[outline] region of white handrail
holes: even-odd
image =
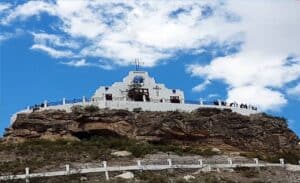
[[[93,168],[75,169],[71,169],[67,163],[65,170],[59,171],[50,172],[34,173],[30,173],[27,166],[25,170],[25,174],[14,175],[0,176],[0,180],[28,179],[38,177],[46,177],[61,176],[73,174],[82,174],[89,173],[104,172],[107,180],[109,180],[108,172],[115,171],[124,171],[147,170],[154,170],[177,169],[201,169],[204,171],[211,171],[211,169],[229,168],[244,167],[286,167],[288,171],[291,169],[294,171],[300,171],[300,164],[298,165],[283,164],[283,160],[280,161],[280,163],[259,163],[255,158],[253,163],[233,163],[231,159],[229,159],[227,164],[207,164],[203,163],[202,159],[198,160],[198,164],[173,164],[172,159],[167,159],[167,164],[163,165],[154,165],[156,164],[148,165],[142,165],[140,160],[137,161],[137,164],[133,165],[123,166],[109,166],[105,160],[102,167]]]

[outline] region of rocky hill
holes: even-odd
[[[81,107],[76,105],[69,113],[59,110],[53,110],[37,111],[25,114],[19,114],[11,127],[7,128],[3,138],[0,143],[0,175],[23,174],[25,167],[30,167],[30,172],[58,171],[64,168],[65,164],[69,164],[73,168],[98,167],[100,161],[106,160],[111,165],[131,165],[139,159],[143,159],[143,162],[152,162],[158,164],[165,162],[168,157],[177,162],[197,162],[200,158],[207,162],[225,162],[229,157],[234,161],[253,162],[254,156],[262,161],[277,162],[279,158],[284,158],[287,163],[298,164],[300,157],[300,149],[299,138],[288,127],[285,119],[262,114],[245,116],[226,110],[210,109],[206,108],[197,110],[190,113],[180,112],[154,112],[135,110],[135,111],[99,109],[94,106]],[[181,170],[149,172],[151,171],[134,172],[134,179],[124,181],[114,178],[109,182],[137,182],[141,183],[166,182],[249,182],[298,182],[300,178],[300,172],[289,172],[283,167],[273,168],[237,168],[233,170],[213,170],[205,173],[199,170],[179,169]],[[106,182],[103,174],[76,174],[78,175],[31,179],[30,182]],[[116,157],[115,153],[126,152],[127,156]],[[191,181],[182,180],[186,176],[191,176],[195,178]],[[110,173],[111,178],[118,173]],[[20,180],[15,182],[25,182]]]
[[[58,139],[79,140],[85,138],[89,138],[96,135],[105,136],[105,135],[121,137],[126,137],[130,139],[143,140],[149,141],[155,143],[174,143],[187,145],[194,144],[205,146],[214,146],[222,149],[255,152],[253,151],[268,152],[299,151],[299,138],[288,128],[286,120],[283,118],[269,116],[265,114],[259,114],[248,116],[244,116],[227,110],[209,109],[200,109],[190,113],[180,112],[149,112],[136,110],[135,112],[131,112],[124,110],[109,110],[105,109],[101,110],[93,106],[88,106],[84,108],[79,106],[75,106],[70,113],[59,110],[36,111],[28,114],[19,114],[11,127],[6,130],[3,141],[6,142],[20,142],[26,139],[48,139],[53,140]]]

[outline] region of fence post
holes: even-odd
[[[254,158],[253,160],[254,160],[256,165],[258,165],[258,158]]]
[[[280,158],[279,160],[281,165],[284,166],[285,163],[283,158]]]
[[[200,159],[198,160],[201,167],[203,167],[203,161],[204,160]]]
[[[63,105],[67,104],[66,103],[66,98],[63,98],[62,101]]]
[[[210,173],[211,169],[211,166],[209,164],[208,166],[208,170]]]
[[[168,163],[171,168],[172,165],[172,160],[171,159],[167,159]]]
[[[47,100],[44,100],[44,108],[47,108]]]
[[[109,175],[107,169],[107,161],[103,161],[103,166],[105,170],[105,174],[106,180],[109,180]]]
[[[137,164],[140,170],[141,168],[142,170],[141,161],[141,160],[137,160]]]
[[[232,161],[232,159],[230,158],[228,158],[228,162],[231,166],[233,164]]]
[[[70,165],[68,164],[65,165],[66,170],[66,174],[69,174],[70,172]]]
[[[29,176],[30,172],[29,171],[29,167],[26,167],[25,169],[25,173],[26,181],[25,179],[26,183],[29,183]]]

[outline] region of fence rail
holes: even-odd
[[[235,102],[233,103],[228,103],[224,101],[218,100],[210,101],[206,101],[184,100],[185,105],[186,104],[190,104],[202,106],[220,106],[234,108],[242,108],[257,111],[257,107],[251,105],[243,104],[239,104]],[[93,101],[106,100],[103,98],[94,98],[94,100],[91,99],[93,98],[88,98],[84,97],[82,98],[68,99],[64,99],[59,101],[49,102],[45,101],[39,104],[33,105],[28,107],[30,108],[27,109],[33,110],[37,110],[40,108],[42,108],[52,106],[56,106],[68,104],[72,104],[83,103],[88,102],[88,103]],[[112,101],[123,101],[127,98],[121,97],[117,97],[119,98],[114,97]],[[162,101],[160,100],[152,100],[149,102],[156,102],[158,103]],[[166,103],[171,103],[171,101],[167,99],[163,101]]]
[[[83,99],[72,99],[70,100],[65,100],[65,103],[68,104],[77,103],[82,102]]]
[[[109,172],[118,171],[128,171],[145,170],[143,171],[152,170],[178,169],[201,169],[204,171],[211,171],[215,169],[221,169],[241,167],[286,167],[287,170],[300,171],[300,160],[299,165],[295,165],[285,164],[283,159],[280,159],[280,163],[259,163],[257,158],[254,158],[254,163],[233,163],[229,157],[228,163],[216,164],[205,164],[201,158],[196,164],[173,164],[172,159],[167,159],[167,164],[157,164],[143,165],[139,159],[135,165],[119,166],[108,166],[106,161],[103,161],[101,167],[93,168],[74,169],[70,169],[70,165],[67,164],[65,167],[65,170],[49,172],[37,173],[30,173],[29,168],[25,168],[25,174],[14,175],[0,176],[0,180],[5,180],[26,179],[27,181],[31,178],[41,177],[45,177],[62,176],[74,174],[97,173],[105,172],[106,180],[109,180]]]

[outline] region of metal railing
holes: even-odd
[[[4,181],[11,180],[22,179],[26,179],[28,182],[30,178],[43,177],[65,176],[65,175],[90,173],[103,172],[105,173],[106,180],[109,180],[109,172],[114,171],[132,171],[141,170],[145,171],[150,170],[154,170],[177,169],[200,169],[207,172],[220,169],[224,169],[240,167],[281,167],[286,168],[286,170],[296,171],[300,171],[300,160],[299,165],[295,165],[285,164],[284,160],[282,159],[279,160],[280,163],[259,163],[257,158],[252,159],[255,161],[252,163],[233,163],[233,159],[229,158],[228,157],[227,162],[217,163],[204,163],[203,159],[199,159],[195,162],[190,162],[186,164],[175,163],[170,159],[166,159],[165,163],[155,164],[142,164],[142,160],[137,160],[137,164],[122,166],[108,166],[107,162],[105,161],[102,162],[102,166],[90,168],[84,168],[74,169],[76,168],[71,169],[69,164],[65,165],[65,169],[60,171],[47,172],[37,173],[29,173],[29,167],[25,168],[25,174],[13,175],[8,175],[0,176],[0,180]]]
[[[66,105],[67,104],[71,104],[78,103],[83,101],[82,97],[81,99],[70,99],[72,100],[68,99],[70,100],[65,100]]]
[[[224,101],[216,101],[218,100],[212,101],[204,101],[188,100],[184,100],[185,105],[186,104],[201,105],[208,105],[221,106],[234,107],[247,109],[252,110],[257,110],[257,107],[251,105],[243,104],[239,104],[235,102],[233,103],[228,103]],[[87,98],[83,97],[85,98],[79,98],[63,100],[57,101],[38,104],[36,104],[32,106],[29,107],[29,109],[33,109],[48,106],[55,106],[67,104],[72,104],[84,102],[91,102],[93,101],[92,98]],[[112,102],[113,101],[124,101],[125,97],[116,97],[118,98],[113,98]],[[104,97],[100,97],[102,98],[95,98],[96,100],[94,101],[104,100]],[[169,103],[171,103],[171,101],[167,99],[165,99],[164,102]],[[162,102],[159,100],[152,100],[149,102]]]
[[[63,105],[63,100],[59,101],[53,102],[49,102],[48,101],[47,106],[52,106]]]

